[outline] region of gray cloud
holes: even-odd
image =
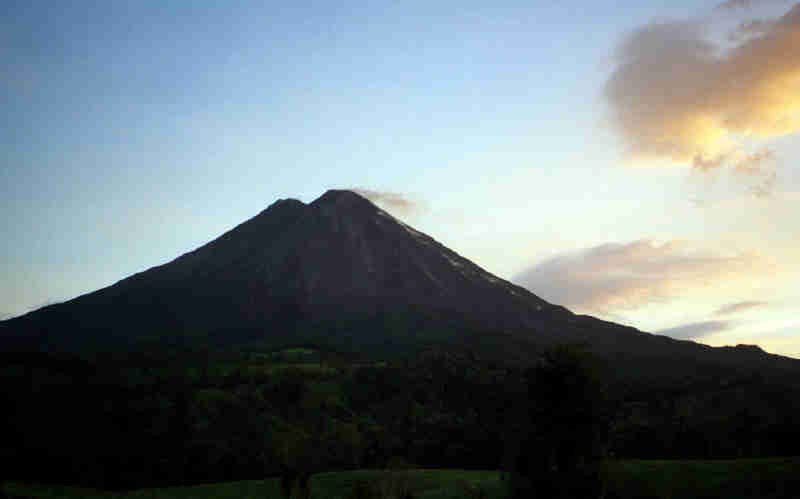
[[[757,19],[740,23],[728,36],[729,41],[736,42],[741,42],[750,38],[766,34],[772,27],[774,23],[771,21],[761,19]]]
[[[678,339],[698,339],[714,333],[727,330],[731,328],[733,324],[729,321],[712,320],[714,321],[707,321],[687,324],[659,331],[655,334],[665,335]]]
[[[744,9],[752,7],[752,0],[728,0],[716,6],[716,9],[728,10],[735,9]]]
[[[721,255],[694,249],[684,242],[672,242],[657,244],[649,240],[640,240],[627,243],[609,243],[573,252],[563,253],[533,266],[514,277],[513,281],[550,301],[583,311],[606,313],[616,310],[629,310],[651,303],[667,301],[690,290],[716,284],[760,269],[759,260],[756,256],[747,254]]]
[[[785,0],[726,0],[725,2],[718,4],[715,8],[715,10],[728,11],[747,10],[760,5],[768,4],[789,3]]]
[[[634,157],[667,160],[692,165],[699,170],[708,171],[727,166],[735,168],[756,158],[766,161],[775,157],[750,152],[752,145],[771,138],[800,132],[800,56],[800,3],[775,21],[755,21],[741,25],[737,32],[744,36],[742,42],[730,48],[720,46],[707,38],[703,24],[693,21],[680,21],[653,23],[639,28],[622,41],[617,50],[615,68],[606,84],[605,95],[610,105],[613,121]],[[756,182],[762,192],[774,182],[774,172],[750,169],[751,175],[768,180]],[[730,7],[750,5],[748,1],[729,1]]]
[[[733,303],[725,305],[721,307],[714,312],[714,315],[720,316],[733,314],[747,310],[763,307],[768,305],[767,302],[759,301],[743,301],[741,302]]]
[[[413,200],[402,194],[389,191],[379,191],[361,188],[352,188],[351,190],[379,205],[391,212],[399,214],[413,214],[423,209],[423,203]]]

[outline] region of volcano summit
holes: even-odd
[[[715,349],[691,342],[671,339],[585,316],[576,315],[490,273],[429,237],[396,219],[353,191],[331,190],[309,204],[293,199],[279,200],[257,215],[207,244],[172,261],[121,280],[112,286],[0,323],[0,349],[48,350],[127,349],[142,343],[162,342],[191,346],[227,347],[242,344],[281,345],[310,343],[362,353],[385,354],[437,343],[474,343],[476,337],[489,338],[508,355],[526,356],[525,351],[553,343],[581,343],[610,358],[660,359],[672,363],[678,358],[737,365],[742,362],[795,365],[795,361],[750,348]]]
[[[113,285],[60,304],[51,305],[1,324],[3,343],[41,348],[70,348],[84,343],[125,344],[152,337],[205,337],[224,344],[268,338],[292,341],[326,329],[325,322],[366,321],[379,328],[388,315],[397,319],[402,315],[412,323],[461,322],[479,328],[514,329],[535,327],[547,313],[566,311],[542,300],[525,289],[498,278],[424,234],[399,221],[358,194],[345,190],[330,190],[309,205],[294,199],[279,200],[256,216],[205,245],[166,264],[138,273]]]

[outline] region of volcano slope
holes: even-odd
[[[794,373],[800,371],[799,360],[773,355],[751,346],[717,348],[657,335],[571,312],[488,272],[431,238],[398,220],[353,191],[330,190],[309,205],[294,199],[278,200],[262,212],[214,240],[163,265],[141,272],[100,290],[0,323],[0,350],[68,351],[127,350],[165,344],[196,348],[227,348],[245,345],[273,347],[306,344],[378,358],[398,356],[441,344],[468,348],[500,361],[523,363],[534,361],[542,347],[557,344],[582,344],[619,371],[633,376],[682,377],[719,369],[775,370]]]

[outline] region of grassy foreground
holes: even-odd
[[[607,464],[608,499],[700,499],[724,497],[728,499],[763,498],[800,498],[800,458],[777,458],[709,461],[678,461],[630,460],[612,461]],[[415,470],[396,472],[364,470],[317,474],[311,480],[312,499],[346,499],[357,482],[373,482],[389,479],[406,481],[409,489],[420,499],[450,499],[476,497],[475,492],[478,486],[485,492],[487,499],[503,497],[504,484],[499,471]],[[10,497],[38,498],[137,499],[202,499],[206,498],[231,499],[282,499],[278,479],[267,479],[183,487],[152,489],[113,493],[88,489],[32,485],[13,483],[5,485],[4,490]]]
[[[495,471],[427,470],[394,471],[360,470],[343,472],[322,473],[312,476],[310,483],[313,499],[344,499],[348,497],[354,485],[359,482],[372,482],[389,479],[406,481],[410,490],[421,499],[440,499],[462,497],[467,490],[478,486],[491,493],[490,497],[500,497],[500,473]],[[43,486],[13,483],[5,485],[4,491],[12,497],[59,499],[65,498],[108,499],[247,499],[282,499],[278,478],[263,480],[245,481],[172,488],[146,489],[127,492],[110,492],[81,488]]]
[[[787,458],[722,460],[703,461],[699,460],[664,461],[660,460],[624,460],[608,463],[608,488],[611,498],[700,499],[722,498],[729,499],[743,499],[758,498],[771,499],[800,497],[800,458]]]

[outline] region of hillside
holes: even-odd
[[[308,343],[376,358],[397,358],[437,344],[474,348],[487,357],[519,364],[533,361],[541,347],[562,343],[583,344],[618,367],[621,377],[683,377],[730,369],[800,372],[800,361],[766,353],[755,347],[716,348],[656,335],[568,311],[490,273],[429,237],[395,218],[354,192],[331,190],[308,205],[293,199],[279,200],[254,217],[208,243],[165,264],[129,277],[112,286],[0,323],[0,349],[47,351],[126,351],[151,348],[156,345],[225,349],[246,345],[272,347]]]

